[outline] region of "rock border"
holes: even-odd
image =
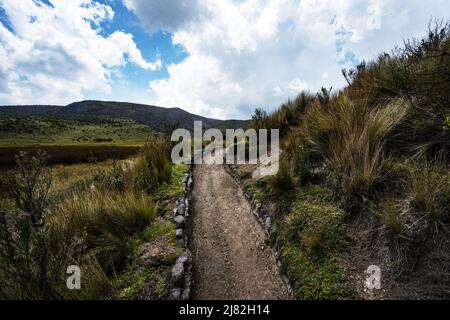
[[[177,259],[171,270],[171,276],[169,286],[169,300],[188,300],[190,296],[192,280],[192,256],[188,247],[187,222],[190,212],[190,205],[192,196],[193,182],[193,165],[189,164],[183,176],[182,184],[184,191],[178,196],[177,205],[173,210],[174,218],[173,218],[176,225],[176,237],[178,242],[183,248],[181,255]]]
[[[250,203],[252,212],[262,227],[265,231],[267,236],[270,237],[274,235],[277,227],[273,224],[272,218],[269,214],[269,210],[262,205],[262,203],[257,200],[253,192],[244,182],[240,176],[235,165],[225,163],[224,165],[226,170],[237,183],[240,187],[244,196]],[[284,246],[280,238],[276,238],[271,247],[275,254],[276,259],[283,281],[285,284],[292,299],[295,299],[294,288],[298,286],[289,280],[282,267],[282,251]]]

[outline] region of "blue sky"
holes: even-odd
[[[272,110],[288,99],[294,97],[302,90],[317,91],[321,86],[339,88],[346,85],[340,70],[374,58],[380,53],[402,44],[405,38],[423,36],[431,18],[449,19],[450,1],[444,0],[262,0],[22,0],[0,0],[0,104],[65,104],[84,99],[94,99],[126,101],[182,108],[194,113],[217,118],[248,118],[256,106]]]
[[[106,5],[110,5],[115,13],[114,20],[104,22],[101,26],[100,34],[107,36],[118,30],[127,33],[131,33],[137,46],[140,50],[144,59],[151,61],[155,60],[159,57],[167,64],[182,62],[187,57],[187,53],[181,45],[172,45],[172,34],[166,31],[160,30],[153,32],[149,32],[145,30],[134,13],[126,8],[125,4],[120,0],[107,1],[107,0],[97,1]],[[130,86],[137,91],[148,90],[148,84],[151,80],[165,78],[169,75],[164,67],[153,72],[148,72],[134,65],[127,65],[121,69]]]

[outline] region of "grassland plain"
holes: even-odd
[[[15,166],[16,159],[15,157],[22,151],[33,153],[35,153],[40,150],[45,151],[49,155],[48,164],[52,165],[57,164],[95,163],[105,161],[111,159],[119,160],[135,155],[139,152],[140,148],[139,146],[125,146],[103,145],[87,146],[89,145],[84,145],[80,146],[57,146],[23,147],[0,147],[0,168],[11,168]]]
[[[104,118],[92,120],[73,120],[53,118],[35,117],[26,117],[22,118],[2,116],[0,119],[0,147],[20,147],[43,146],[82,146],[111,145],[128,146],[143,145],[155,131],[149,126],[130,119],[112,118]]]
[[[78,185],[83,184],[87,184],[92,181],[102,172],[106,172],[111,171],[114,165],[125,165],[131,161],[133,161],[131,158],[126,160],[120,160],[117,162],[110,160],[94,163],[84,163],[68,165],[62,165],[62,164],[51,166],[50,171],[52,178],[52,185],[50,191],[50,199],[59,197],[63,194],[69,191]],[[11,174],[11,169],[0,168],[0,210],[9,211],[15,209],[13,199],[9,196],[7,179]]]
[[[156,132],[147,125],[139,123],[130,119],[115,119],[105,118],[86,121],[36,117],[29,117],[19,118],[2,116],[0,120],[0,167],[13,167],[15,163],[15,156],[21,151],[35,152],[40,149],[46,151],[50,156],[48,164],[67,164],[103,161],[110,159],[122,159],[136,154],[141,146],[153,136]]]

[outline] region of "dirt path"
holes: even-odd
[[[249,204],[242,194],[239,187],[222,166],[213,166],[202,165],[194,167],[194,178],[192,234],[191,248],[193,256],[193,281],[192,299],[289,299],[289,295],[280,275],[276,262],[273,251],[264,244],[265,234],[253,215]]]

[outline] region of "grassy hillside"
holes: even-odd
[[[230,128],[240,128],[244,127],[249,123],[246,121],[236,120],[225,122],[192,114],[179,108],[165,108],[147,105],[117,102],[91,101],[83,101],[70,104],[66,106],[6,106],[0,107],[0,117],[4,117],[25,118],[34,116],[40,118],[60,120],[74,120],[86,122],[96,121],[101,122],[109,121],[109,119],[127,119],[148,126],[156,131],[163,131],[170,127],[185,128],[189,130],[193,130],[194,121],[202,121],[205,128],[215,127],[216,128],[225,128],[225,125]]]
[[[315,95],[304,91],[295,100],[287,102],[271,115],[257,109],[251,125],[255,128],[281,128],[283,149],[281,167],[277,176],[250,182],[267,204],[276,203],[278,235],[285,245],[283,265],[292,281],[297,284],[296,293],[299,298],[316,299],[343,297],[374,298],[450,298],[450,290],[450,167],[450,24],[436,23],[424,39],[406,41],[404,47],[381,55],[374,61],[361,63],[356,69],[342,71],[350,85],[337,93],[324,88]],[[364,291],[364,271],[371,265],[378,265],[382,271],[383,291]]]

